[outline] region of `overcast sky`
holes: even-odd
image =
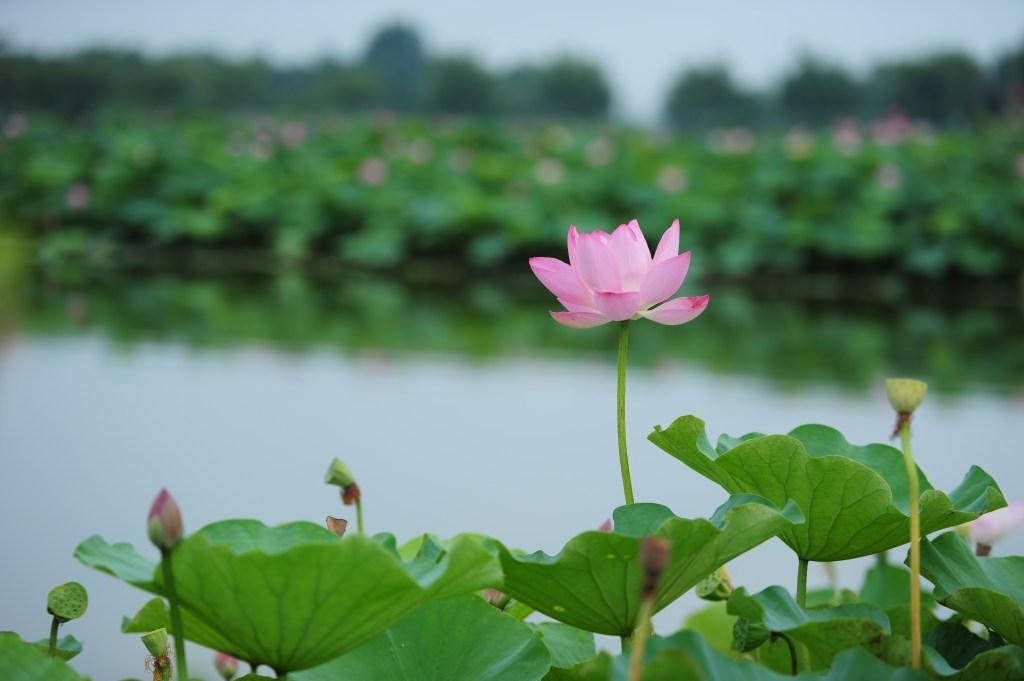
[[[156,3],[144,0],[0,0],[0,34],[16,45],[51,52],[108,42],[161,53],[184,48],[207,48],[235,56],[261,55],[292,64],[330,53],[347,58],[359,53],[376,27],[399,18],[419,28],[432,51],[471,52],[493,68],[563,53],[583,54],[600,62],[613,83],[618,111],[629,118],[646,119],[656,115],[672,76],[685,66],[714,61],[728,62],[742,82],[763,85],[786,70],[804,49],[827,55],[859,72],[881,59],[950,47],[961,48],[986,61],[1024,38],[1024,0],[844,0],[706,1],[666,0],[599,2],[592,0],[523,0],[495,4],[484,0],[177,0]]]

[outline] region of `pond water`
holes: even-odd
[[[6,336],[0,349],[0,542],[0,627],[41,639],[48,633],[44,594],[54,585],[74,578],[90,589],[87,617],[65,627],[86,645],[76,667],[100,680],[143,676],[143,653],[136,637],[119,634],[120,620],[143,604],[147,596],[78,564],[70,555],[79,541],[94,533],[148,550],[144,518],[154,494],[165,484],[179,498],[188,530],[218,519],[249,516],[271,523],[344,514],[334,491],[320,481],[329,458],[340,455],[352,466],[364,491],[368,530],[394,532],[401,540],[428,531],[447,536],[464,530],[495,535],[513,546],[556,552],[572,534],[598,526],[622,500],[615,447],[613,337],[608,331],[565,331],[546,318],[547,300],[489,288],[429,294],[377,282],[317,284],[300,278],[234,282],[157,277],[128,280],[23,281],[6,312]],[[725,493],[645,441],[650,428],[691,412],[707,420],[710,433],[783,432],[803,422],[826,422],[855,442],[885,441],[893,422],[881,382],[888,371],[912,371],[937,386],[915,421],[915,452],[935,487],[950,490],[973,463],[986,468],[1011,499],[1024,497],[1024,374],[1020,306],[996,304],[988,308],[913,307],[896,316],[892,308],[751,299],[732,291],[713,299],[706,318],[682,327],[637,326],[628,402],[629,441],[637,499],[662,502],[683,516],[710,515]],[[754,589],[795,580],[796,562],[775,539],[729,565],[735,581]],[[655,620],[664,632],[701,603],[689,595]],[[839,565],[841,585],[857,587],[865,561]],[[193,674],[214,678],[206,656],[196,651]],[[998,550],[1024,553],[1024,531]],[[826,585],[825,571],[814,569],[810,585]]]

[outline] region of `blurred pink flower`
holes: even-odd
[[[969,532],[972,542],[987,547],[992,547],[1014,531],[1024,522],[1024,499],[1011,504],[1003,508],[983,515],[969,524]]]
[[[715,153],[729,155],[743,155],[750,152],[756,144],[755,134],[750,130],[742,127],[735,127],[724,130],[715,131],[710,138],[710,147]]]
[[[884,118],[876,121],[872,124],[872,135],[875,143],[881,146],[891,146],[902,142],[911,137],[914,132],[914,127],[912,121],[900,111],[895,111]]]
[[[4,136],[8,138],[17,138],[26,132],[28,127],[28,119],[23,113],[12,113],[6,120],[4,127]]]
[[[1015,168],[1016,174],[1019,178],[1024,179],[1024,153],[1017,155],[1015,162]]]
[[[662,168],[659,172],[657,180],[657,184],[662,191],[666,193],[673,194],[684,191],[689,186],[689,177],[684,169],[675,165],[669,165]]]
[[[306,140],[308,133],[306,126],[302,122],[296,121],[290,121],[282,126],[280,133],[282,144],[286,147],[292,149],[302,146]]]
[[[584,150],[584,155],[589,165],[593,167],[602,167],[609,164],[613,155],[613,145],[605,138],[599,137],[588,142]]]
[[[602,532],[609,533],[613,531],[613,524],[611,519],[607,519],[599,526],[598,531]]]
[[[467,172],[471,168],[473,160],[473,156],[470,150],[463,148],[454,148],[448,154],[448,164],[453,171],[460,174]]]
[[[899,188],[902,183],[902,174],[899,168],[893,164],[887,162],[879,166],[875,174],[875,182],[882,188],[888,190],[894,190]]]
[[[579,233],[575,226],[569,227],[568,240],[569,264],[555,258],[535,257],[529,260],[531,269],[545,287],[555,295],[566,311],[550,312],[553,318],[564,325],[579,328],[587,328],[615,321],[644,318],[667,325],[676,325],[690,321],[703,312],[709,301],[709,296],[681,297],[664,302],[679,290],[687,273],[690,261],[690,252],[679,255],[679,221],[675,220],[662,237],[653,258],[637,220],[633,220],[610,233],[602,231]]]
[[[859,149],[862,143],[862,138],[859,127],[856,121],[847,117],[838,121],[833,132],[833,144],[845,155],[851,155]]]
[[[534,169],[534,174],[538,182],[544,185],[555,185],[560,183],[564,177],[564,166],[560,160],[551,158],[545,158],[537,162]]]
[[[786,153],[790,158],[799,159],[805,158],[812,152],[815,142],[815,137],[812,133],[801,127],[796,127],[789,131],[785,137],[784,146]]]
[[[372,157],[364,160],[360,165],[357,171],[358,176],[361,182],[368,186],[379,186],[383,184],[387,181],[389,174],[388,165],[381,159],[376,157]]]
[[[91,197],[91,191],[88,185],[80,182],[75,182],[69,187],[65,195],[65,205],[67,209],[74,211],[82,210],[89,205]]]

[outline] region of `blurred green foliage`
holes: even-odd
[[[26,274],[17,292],[18,328],[27,333],[49,335],[99,333],[126,347],[153,341],[181,343],[197,348],[214,349],[252,344],[299,352],[328,348],[368,358],[426,352],[455,355],[481,361],[502,357],[567,358],[613,363],[616,325],[608,325],[583,332],[558,325],[545,313],[558,305],[527,272],[471,283],[434,284],[354,274],[319,279],[296,274],[238,276],[120,273],[59,268],[58,272]],[[1019,301],[983,303],[984,298],[972,290],[940,297],[937,302],[912,305],[866,292],[864,302],[794,299],[784,288],[762,285],[752,290],[686,282],[682,293],[712,293],[712,304],[696,323],[672,332],[656,324],[636,323],[631,340],[631,360],[637,367],[696,366],[713,373],[757,376],[783,387],[822,384],[853,390],[865,390],[887,375],[913,375],[927,380],[935,392],[954,393],[975,387],[1014,392],[1024,389],[1024,312]]]
[[[868,130],[848,123],[831,133],[758,136],[744,128],[685,138],[620,127],[507,124],[494,121],[409,119],[390,116],[305,118],[112,116],[83,127],[19,114],[6,117],[0,142],[0,210],[7,229],[16,228],[39,239],[45,258],[58,261],[72,256],[96,259],[208,250],[228,258],[256,254],[289,260],[327,258],[372,267],[444,262],[467,268],[519,263],[528,255],[563,255],[566,228],[605,229],[637,216],[652,241],[677,217],[683,222],[683,248],[694,249],[696,270],[735,277],[760,274],[897,272],[925,276],[1016,277],[1024,267],[1024,127],[1010,123],[974,132],[933,133],[902,120],[881,121]]]

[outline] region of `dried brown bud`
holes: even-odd
[[[341,499],[344,505],[352,505],[360,501],[361,497],[361,492],[359,486],[354,482],[346,486],[341,489]]]
[[[665,538],[649,537],[642,540],[640,547],[640,558],[645,574],[642,592],[643,598],[649,598],[655,595],[660,578],[668,564],[671,552],[671,542]]]
[[[344,519],[336,518],[328,515],[326,518],[326,527],[340,537],[343,537],[347,529],[348,521]]]

